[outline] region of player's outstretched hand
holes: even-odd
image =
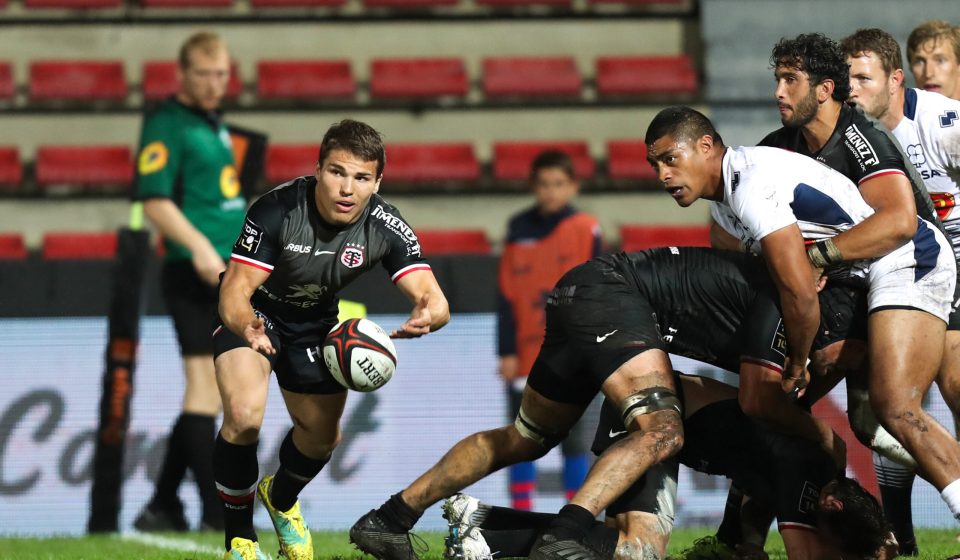
[[[805,392],[810,380],[810,374],[808,369],[801,365],[796,365],[788,358],[784,368],[781,384],[784,391],[792,399],[799,399]]]
[[[255,317],[244,329],[243,336],[249,346],[256,351],[268,355],[274,355],[276,351],[266,333],[266,328],[263,320],[259,317]]]
[[[410,318],[397,329],[390,333],[390,337],[395,339],[416,338],[429,333],[432,322],[432,316],[429,309],[429,294],[424,294],[416,304],[411,312]]]

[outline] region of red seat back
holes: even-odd
[[[232,6],[234,0],[141,0],[141,5],[150,8],[227,8]]]
[[[271,185],[277,185],[299,176],[313,174],[316,168],[319,149],[319,145],[307,144],[271,144],[268,148],[265,174],[267,182]]]
[[[657,173],[646,159],[647,155],[647,148],[644,140],[609,140],[607,144],[607,168],[609,179],[618,180],[657,180]]]
[[[11,100],[14,98],[16,92],[16,88],[13,76],[12,65],[8,62],[0,62],[0,99]]]
[[[117,236],[115,232],[49,232],[44,234],[42,251],[44,259],[53,260],[86,259],[110,259],[115,257],[117,245]]]
[[[119,8],[122,4],[122,0],[25,0],[25,7],[29,9],[57,8],[68,9],[90,9]]]
[[[486,255],[491,253],[491,246],[483,230],[475,229],[455,229],[445,230],[439,229],[435,230],[420,230],[416,232],[423,254],[428,257],[438,255],[461,254],[469,254]]]
[[[657,56],[601,57],[597,59],[596,80],[598,94],[602,96],[665,94],[693,94],[698,90],[697,76],[690,59],[686,54],[671,56]]]
[[[460,143],[388,144],[386,150],[388,164],[384,171],[385,181],[470,181],[479,179],[479,165],[471,142]]]
[[[544,141],[512,142],[496,142],[493,147],[494,157],[494,177],[499,180],[526,180],[529,176],[530,166],[534,159],[542,152],[549,149],[555,149],[566,153],[572,158],[577,175],[581,179],[586,179],[593,176],[595,169],[595,165],[585,141]]]
[[[656,247],[673,246],[687,246],[710,247],[709,225],[624,225],[620,227],[621,245],[622,250],[632,252]]]
[[[178,61],[146,61],[143,65],[143,69],[141,89],[146,100],[153,101],[164,99],[178,92],[179,86],[176,75],[178,67]],[[227,99],[234,99],[241,93],[243,86],[236,61],[231,61],[231,68],[226,95]]]
[[[287,7],[339,7],[345,4],[347,0],[251,0],[251,5],[255,8],[269,8],[274,7],[278,8]]]
[[[0,146],[0,186],[12,187],[17,186],[21,183],[23,174],[22,164],[19,155],[18,148],[11,146]]]
[[[127,95],[127,86],[122,61],[37,61],[30,64],[29,93],[30,99],[36,101],[90,101],[101,100],[124,101]]]
[[[580,96],[582,80],[573,57],[561,56],[559,57],[491,57],[483,60],[483,88],[486,95],[491,97],[512,96]]]
[[[272,61],[260,61],[257,65],[257,90],[259,99],[292,99],[303,100],[333,98],[350,98],[355,94],[356,88],[349,61],[345,60],[302,61],[284,60],[274,60]]]
[[[129,186],[133,176],[133,165],[131,151],[128,146],[40,146],[37,151],[35,162],[35,175],[38,186],[45,187],[64,184],[93,187],[102,186]]]
[[[386,7],[396,9],[402,9],[406,8],[411,9],[436,7],[445,6],[455,6],[460,0],[363,0],[363,5],[368,8]]]
[[[18,233],[0,233],[0,260],[21,260],[26,258],[28,254],[22,234]]]
[[[373,98],[398,98],[456,96],[461,97],[466,95],[469,87],[466,71],[463,61],[457,58],[423,58],[421,59],[373,59],[371,66],[370,92]]]

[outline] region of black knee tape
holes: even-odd
[[[551,449],[560,443],[567,435],[547,434],[546,430],[528,418],[521,405],[521,408],[514,423],[515,426],[520,435],[526,439],[530,440],[547,449]]]

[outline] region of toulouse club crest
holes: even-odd
[[[356,268],[362,266],[365,261],[365,253],[363,245],[348,243],[341,253],[340,256],[340,262],[348,268]]]

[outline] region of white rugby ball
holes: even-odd
[[[392,377],[396,368],[397,356],[395,347],[387,332],[376,323],[368,319],[348,319],[335,325],[327,335],[322,348],[323,359],[328,369],[335,379],[347,389],[363,392],[373,391],[385,385]]]

